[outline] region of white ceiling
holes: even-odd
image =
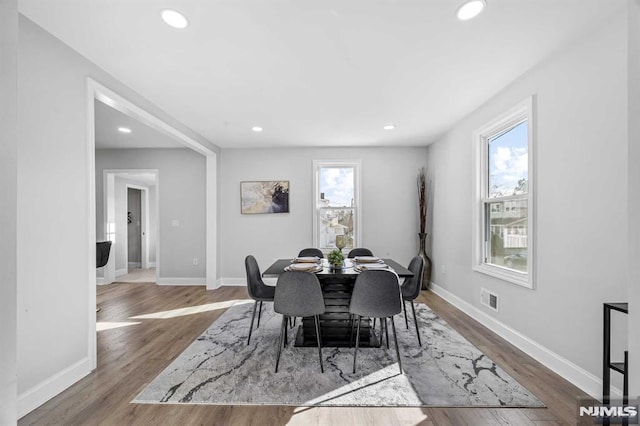
[[[139,148],[184,148],[186,147],[170,137],[143,124],[139,121],[97,100],[94,102],[95,108],[95,145],[96,149],[116,149]],[[129,128],[131,133],[122,133],[117,129],[121,127]]]
[[[520,75],[561,48],[598,27],[602,21],[626,6],[626,0],[488,0],[487,10],[475,20],[460,23],[454,13],[461,0],[94,0],[19,0],[22,13],[187,126],[221,147],[408,145],[428,144]],[[182,11],[192,24],[185,30],[174,30],[160,21],[160,9],[168,7]],[[263,126],[265,132],[255,134],[250,128],[255,125]],[[393,132],[381,129],[387,123],[397,124]]]

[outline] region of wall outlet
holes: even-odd
[[[171,226],[174,227],[179,227],[179,220],[175,219],[173,221],[172,219]]]
[[[196,266],[199,264],[199,259],[197,258],[193,258],[193,265]]]
[[[446,266],[447,265],[443,264],[441,266],[441,272],[442,274],[446,274]]]

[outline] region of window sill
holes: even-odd
[[[517,272],[509,269],[487,264],[481,264],[473,267],[474,271],[482,273],[526,288],[533,289],[533,284],[530,280],[529,274]]]

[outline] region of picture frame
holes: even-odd
[[[266,214],[289,213],[289,180],[274,180],[270,181],[241,181],[240,183],[241,214]]]

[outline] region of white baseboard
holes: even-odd
[[[17,397],[17,410],[18,418],[21,418],[63,391],[84,377],[91,373],[91,364],[88,357],[79,361],[26,391]]]
[[[221,277],[223,278],[219,278],[216,282],[216,287],[227,286],[246,286],[247,282],[246,278],[241,278]]]
[[[431,281],[430,288],[433,292],[501,337],[582,390],[596,399],[601,399],[602,380],[584,369],[503,323],[497,320],[488,314]],[[621,390],[611,386],[612,397],[621,398],[622,394]]]
[[[128,262],[128,268],[133,269],[140,269],[142,266],[141,262]]]
[[[97,277],[96,280],[96,284],[99,285],[107,285],[105,277]]]
[[[115,271],[115,273],[116,277],[117,277],[128,274],[128,269],[126,268],[122,269],[120,269]]]
[[[157,262],[148,262],[147,265],[148,268],[153,268],[157,267]]]
[[[202,277],[184,278],[176,277],[178,278],[168,277],[158,277],[157,282],[158,285],[184,286],[193,286],[195,285],[202,286],[206,285],[206,278]]]

